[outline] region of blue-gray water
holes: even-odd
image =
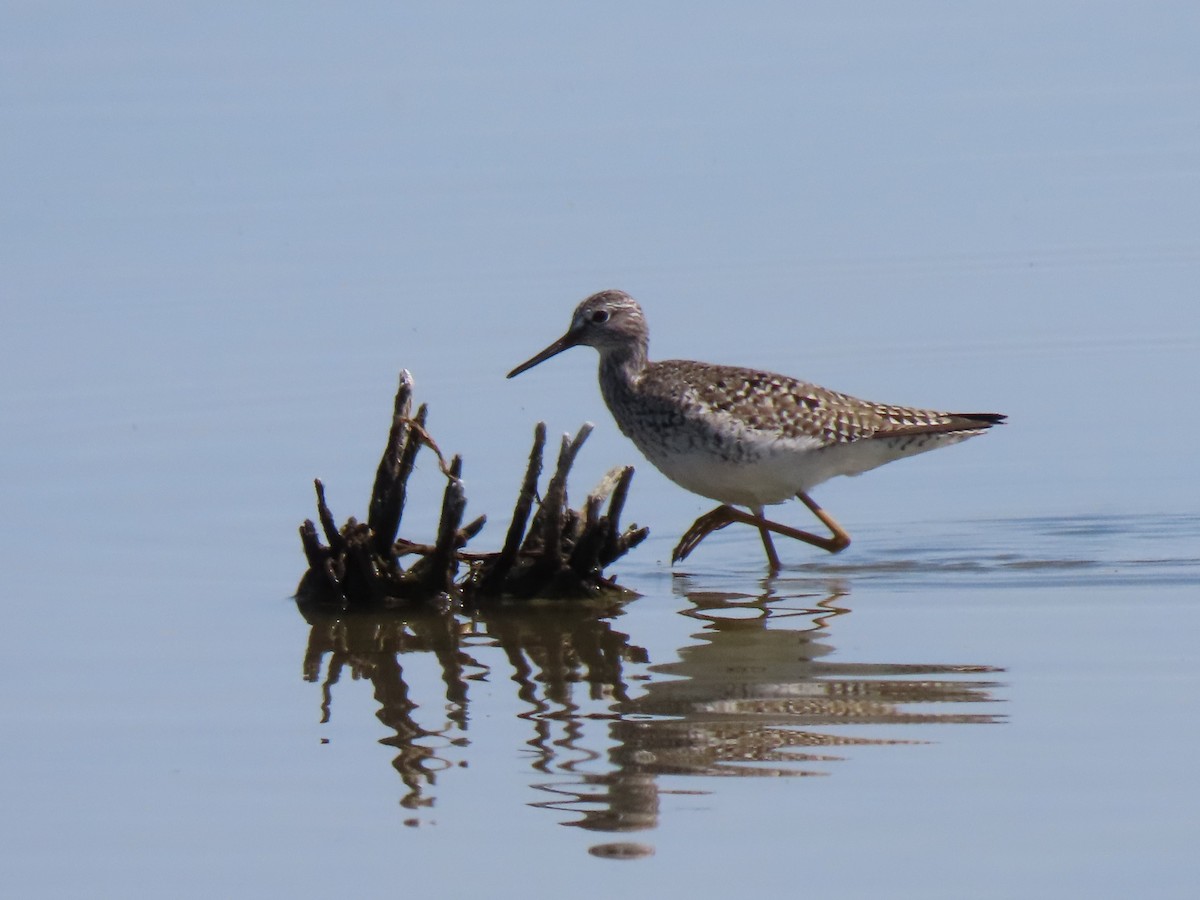
[[[0,860],[8,890],[19,896],[395,896],[611,896],[649,889],[701,896],[1190,896],[1199,873],[1194,852],[1200,481],[1196,476],[1200,245],[1200,16],[1191,4],[921,4],[583,7],[548,4],[193,7],[15,3],[0,30],[0,404],[5,634]],[[594,383],[595,353],[578,349],[510,382],[502,374],[562,332],[575,301],[601,287],[624,287],[647,307],[654,355],[757,365],[886,402],[1008,412],[1012,423],[969,443],[824,486],[816,493],[856,541],[834,559],[780,540],[785,572],[767,582],[756,534],[732,527],[708,539],[682,567],[666,564],[677,536],[708,506],[654,473],[612,426]],[[304,566],[295,527],[313,512],[311,478],[324,478],[336,516],[363,515],[399,368],[411,368],[441,447],[465,455],[469,511],[493,517],[477,545],[498,546],[537,419],[558,432],[598,423],[577,464],[576,498],[615,464],[638,465],[626,518],[651,527],[651,539],[613,568],[641,597],[618,608],[509,608],[475,620],[304,620],[289,597]],[[431,456],[417,470],[405,534],[429,538],[443,485]],[[807,528],[796,503],[776,516]]]

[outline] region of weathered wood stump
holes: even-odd
[[[387,444],[378,468],[365,524],[350,517],[339,530],[327,504],[321,480],[316,481],[318,520],[327,545],[322,543],[315,522],[306,519],[299,532],[309,565],[298,590],[307,600],[345,609],[374,609],[455,600],[471,605],[504,598],[586,597],[620,589],[603,569],[645,539],[649,529],[632,526],[622,531],[618,522],[634,471],[631,466],[611,471],[577,511],[568,506],[566,485],[570,469],[592,426],[585,424],[572,440],[564,435],[554,472],[540,501],[536,495],[546,441],[545,423],[538,423],[527,467],[503,546],[498,552],[468,552],[464,546],[484,528],[484,515],[462,526],[466,499],[461,479],[462,459],[456,455],[448,464],[426,429],[427,409],[423,403],[412,416],[413,379],[402,370]],[[447,481],[434,543],[424,544],[398,537],[410,477],[417,453],[423,446],[436,455]],[[406,569],[401,560],[409,556],[418,557]]]

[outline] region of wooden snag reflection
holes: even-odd
[[[448,463],[426,428],[427,408],[423,403],[413,416],[413,379],[407,371],[401,372],[387,444],[378,467],[365,523],[350,517],[339,529],[327,503],[323,483],[315,480],[318,525],[306,519],[299,531],[309,566],[297,593],[342,609],[374,609],[460,600],[471,605],[504,598],[589,597],[620,588],[603,570],[645,539],[649,529],[630,526],[622,530],[619,522],[633,473],[632,466],[611,471],[576,511],[568,505],[566,484],[572,465],[592,426],[585,424],[573,438],[563,437],[554,472],[540,501],[537,495],[546,441],[546,425],[538,422],[527,466],[502,548],[495,552],[471,552],[464,548],[484,528],[485,515],[463,525],[466,497],[461,478],[463,463],[458,455]],[[410,475],[422,447],[436,455],[446,484],[434,543],[425,545],[399,536]],[[401,560],[417,557],[407,568]]]

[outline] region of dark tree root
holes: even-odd
[[[299,530],[309,567],[297,590],[306,600],[343,609],[375,609],[457,601],[469,606],[505,598],[580,598],[621,590],[603,569],[643,541],[649,529],[630,526],[622,532],[619,522],[634,468],[614,469],[588,497],[579,511],[568,507],[566,485],[570,469],[592,426],[584,425],[572,440],[564,435],[555,469],[541,501],[536,495],[547,435],[544,422],[536,426],[533,446],[503,546],[498,552],[470,552],[464,548],[484,527],[484,515],[463,526],[466,498],[461,479],[462,459],[456,455],[448,464],[426,429],[427,408],[422,404],[412,416],[413,379],[406,370],[401,373],[387,445],[377,471],[365,524],[351,517],[339,530],[326,502],[323,484],[315,481],[319,527],[307,519]],[[398,537],[407,491],[417,452],[424,446],[436,455],[447,481],[435,540],[429,545]],[[406,569],[400,560],[416,556]]]

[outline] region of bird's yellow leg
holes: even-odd
[[[781,565],[768,529],[761,524],[758,527],[760,535],[768,560],[770,574],[774,575],[780,571]],[[755,516],[763,522],[766,522],[762,506],[751,509]]]
[[[838,522],[805,493],[801,491],[796,495],[808,508],[831,532],[831,538],[821,538],[817,536],[801,532],[793,536],[826,550],[831,553],[837,553],[848,547],[851,542],[850,536]]]

